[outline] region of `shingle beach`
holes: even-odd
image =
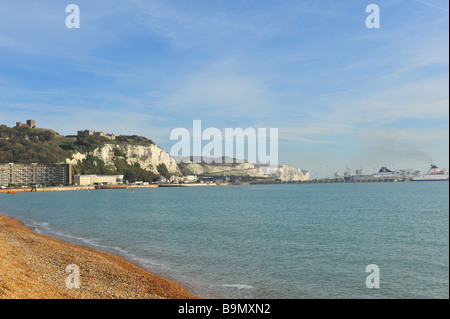
[[[63,242],[41,234],[37,234],[17,220],[0,215],[0,299],[185,299],[196,298],[179,284],[150,273],[118,256]],[[79,270],[79,288],[74,287],[70,283],[76,282],[70,277],[76,273],[65,270],[70,265],[76,265]],[[69,285],[65,282],[69,280]]]

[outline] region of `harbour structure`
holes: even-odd
[[[48,185],[67,185],[72,184],[72,166],[69,164],[50,164],[36,163],[28,164],[6,163],[0,163],[0,186],[21,185],[35,185],[39,184]]]
[[[114,185],[123,184],[123,180],[124,176],[122,175],[74,175],[73,178],[74,185],[79,186],[85,186],[98,184],[99,186],[100,184],[107,185]]]

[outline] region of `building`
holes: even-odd
[[[27,122],[28,123],[24,124],[21,122],[16,122],[16,127],[23,127],[36,128],[35,121],[36,120],[27,120]]]
[[[47,185],[67,185],[72,184],[72,166],[69,164],[40,164],[36,163],[30,164],[22,164],[8,163],[6,164],[0,164],[0,186],[21,185],[34,185],[38,184]]]
[[[197,175],[187,175],[186,177],[185,175],[184,181],[190,183],[196,182],[198,179]]]
[[[123,184],[123,175],[74,175],[73,177],[74,185],[79,186],[84,186],[96,184],[103,184],[110,185]]]
[[[91,130],[85,129],[87,130],[78,131],[77,134],[79,137],[86,136],[98,136],[107,138],[111,140],[115,140],[115,135],[113,134],[106,134],[103,132],[97,132],[93,130]]]
[[[169,181],[169,182],[173,183],[177,183],[185,181],[183,179],[183,177],[172,175],[171,174]]]
[[[94,131],[92,130],[91,130],[85,129],[87,130],[78,131],[77,134],[79,137],[84,136],[89,136],[94,135]]]

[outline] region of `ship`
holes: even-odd
[[[375,178],[390,178],[411,179],[419,175],[420,171],[412,169],[400,169],[393,171],[387,168],[388,167],[383,167],[378,171],[379,172],[372,175]]]
[[[379,178],[392,177],[398,177],[398,173],[396,172],[394,172],[386,167],[382,167],[378,172],[379,173],[373,174],[374,179],[375,178]]]
[[[431,167],[429,171],[425,174],[420,174],[411,179],[413,180],[411,181],[449,181],[449,173],[448,169],[440,169],[435,165],[431,165]]]

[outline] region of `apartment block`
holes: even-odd
[[[17,185],[32,185],[36,184],[51,185],[65,185],[72,184],[72,166],[69,164],[40,164],[36,163],[30,164],[17,164],[13,163],[1,164],[0,162],[0,186]]]

